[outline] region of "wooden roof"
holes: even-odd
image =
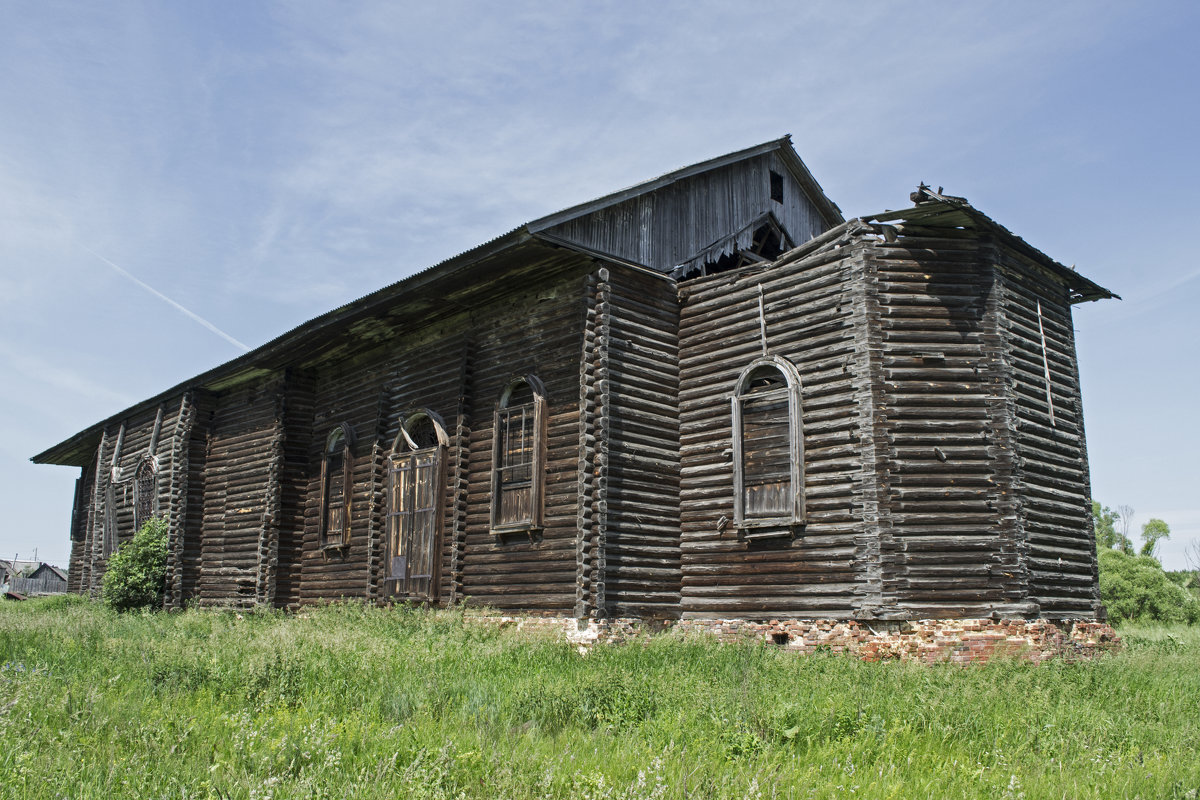
[[[953,229],[987,231],[1028,259],[1049,272],[1065,284],[1070,289],[1070,301],[1074,303],[1104,299],[1120,299],[1119,295],[1099,285],[1039,250],[971,205],[965,198],[945,195],[922,184],[910,197],[914,203],[913,207],[861,217],[864,222],[895,224],[899,233],[914,233]]]
[[[625,189],[535,220],[469,250],[304,323],[261,346],[111,416],[32,457],[32,462],[84,466],[89,462],[104,427],[195,388],[216,391],[227,389],[299,361],[312,362],[314,354],[329,353],[333,339],[359,325],[362,331],[379,329],[368,322],[372,316],[411,320],[424,319],[439,309],[466,307],[489,300],[489,278],[515,270],[536,269],[572,250],[575,258],[600,257],[640,268],[644,265],[578,245],[553,235],[550,229],[672,185],[685,179],[775,152],[832,225],[843,218],[836,206],[827,198],[791,146],[790,135],[772,141],[692,165]]]

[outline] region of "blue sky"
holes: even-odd
[[[74,468],[30,465],[28,457],[126,406],[237,355],[314,316],[545,214],[694,162],[791,133],[798,152],[847,217],[901,207],[920,180],[962,196],[1037,247],[1125,297],[1075,308],[1094,495],[1108,505],[1132,505],[1135,531],[1151,516],[1167,520],[1173,532],[1163,551],[1166,566],[1182,568],[1184,544],[1200,538],[1196,424],[1200,273],[1193,242],[1200,203],[1198,107],[1200,3],[1152,2],[659,3],[88,3],[9,3],[0,38],[0,327],[0,475],[7,512],[0,526],[0,552],[66,563]]]

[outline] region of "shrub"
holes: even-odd
[[[101,595],[106,604],[119,611],[161,606],[165,586],[167,555],[167,522],[160,518],[152,518],[139,529],[131,540],[122,545],[109,561],[103,580]]]
[[[1182,587],[1170,579],[1157,560],[1150,556],[1129,554],[1118,550],[1102,549],[1099,553],[1100,591],[1111,621],[1118,622],[1129,620],[1195,623],[1200,620],[1200,602]]]

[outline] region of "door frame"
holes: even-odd
[[[399,415],[399,428],[386,461],[385,541],[383,570],[384,596],[390,599],[408,599],[435,605],[439,597],[442,553],[444,545],[443,529],[448,506],[446,490],[447,455],[450,441],[440,415],[426,408],[417,408]],[[394,559],[401,556],[396,551],[400,545],[400,531],[394,529],[399,523],[399,513],[395,509],[394,482],[398,464],[405,460],[415,459],[432,454],[435,458],[433,482],[434,513],[432,523],[433,529],[428,532],[430,565],[429,592],[415,595],[409,585],[409,563],[404,563],[406,576],[398,577],[393,574]],[[429,420],[436,438],[436,443],[432,445],[417,442],[412,435],[413,429],[424,420]]]

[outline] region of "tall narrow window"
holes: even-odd
[[[157,487],[154,457],[146,457],[138,464],[134,480],[134,531],[140,530],[143,525],[152,518],[157,509]]]
[[[322,462],[321,481],[320,542],[322,547],[339,547],[349,543],[351,528],[351,507],[354,430],[347,424],[343,423],[331,431],[327,438]]]
[[[390,457],[388,492],[388,551],[387,574],[389,592],[395,595],[431,602],[436,600],[444,497],[444,454],[449,441],[441,419],[431,410],[419,410],[404,415]]]
[[[543,526],[542,494],[544,477],[545,401],[544,388],[535,376],[526,376],[512,380],[503,393],[495,414],[492,484],[491,526],[494,533],[513,531],[535,531]]]
[[[800,411],[800,379],[795,367],[785,359],[778,357],[764,357],[754,361],[741,373],[732,398],[734,481],[734,524],[748,537],[791,534],[793,527],[804,523],[803,458],[803,435]]]

